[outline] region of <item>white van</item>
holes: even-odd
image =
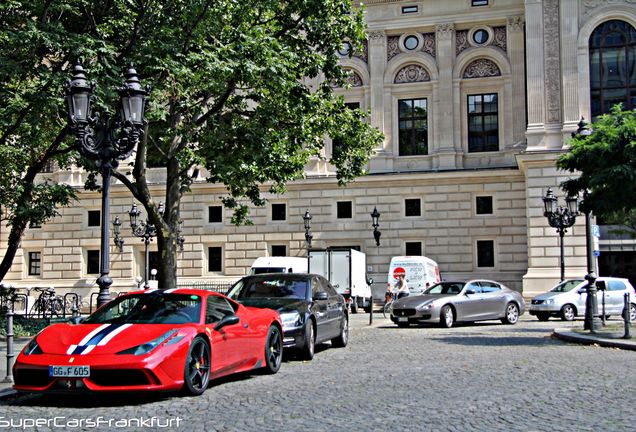
[[[422,256],[396,256],[391,259],[387,281],[387,286],[391,289],[396,285],[398,275],[404,275],[411,295],[415,294],[419,294],[429,287],[441,281],[440,277],[438,264],[432,259]]]
[[[260,257],[256,259],[249,270],[248,275],[252,275],[266,273],[308,273],[308,259],[301,257],[288,257],[278,256],[276,257]]]

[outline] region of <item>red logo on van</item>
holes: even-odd
[[[396,279],[400,276],[401,276],[405,277],[406,273],[405,269],[401,267],[396,267],[394,270],[393,274],[393,278]]]

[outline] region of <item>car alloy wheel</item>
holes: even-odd
[[[302,350],[302,358],[306,360],[312,360],[314,356],[315,348],[315,334],[312,320],[310,320],[306,323],[305,332],[305,344]]]
[[[630,315],[630,320],[632,323],[636,322],[636,304],[630,304],[630,309],[629,307]],[[625,317],[625,311],[623,311],[622,316]]]
[[[279,370],[281,365],[283,352],[282,333],[274,324],[269,329],[266,340],[265,347],[265,358],[266,362],[265,369],[267,373],[274,374]]]
[[[573,321],[576,315],[574,308],[571,304],[565,304],[561,309],[561,319],[565,321]]]
[[[452,309],[450,305],[446,305],[442,308],[441,313],[441,322],[442,326],[446,328],[450,328],[453,326],[454,322],[454,314]]]
[[[207,389],[209,382],[211,361],[210,348],[206,340],[200,336],[196,336],[192,342],[187,357],[184,372],[184,390],[191,395],[200,395]]]
[[[506,307],[506,314],[504,318],[502,320],[503,323],[508,324],[513,324],[513,325],[517,323],[519,319],[519,310],[518,306],[514,303],[510,302]]]
[[[342,320],[341,326],[341,330],[339,336],[333,339],[332,340],[332,345],[336,347],[341,347],[339,348],[345,347],[348,343],[349,329],[348,324],[348,320],[345,315]]]

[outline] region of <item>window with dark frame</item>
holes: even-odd
[[[420,99],[404,99],[398,101],[399,140],[399,156],[428,155],[428,137],[427,114],[427,98]]]
[[[418,11],[418,6],[416,5],[412,5],[410,6],[403,6],[401,9],[402,14],[406,14],[417,13]]]
[[[468,152],[487,152],[499,150],[498,129],[498,95],[495,93],[486,94],[468,95]]]
[[[476,196],[476,215],[488,215],[493,214],[493,201],[492,196]]]
[[[471,0],[471,6],[487,6],[489,2],[487,1],[489,0]]]
[[[99,227],[101,224],[101,211],[99,210],[89,210],[88,213],[88,226],[91,227]]]
[[[86,274],[100,274],[100,250],[87,250],[86,259],[87,257],[86,264]]]
[[[287,246],[285,245],[271,245],[271,256],[287,256]]]
[[[271,207],[271,215],[272,221],[285,221],[286,219],[286,204],[282,204],[278,203],[279,204],[272,204]]]
[[[28,263],[28,275],[33,276],[41,276],[41,252],[29,252],[28,255],[29,262]]]
[[[404,199],[405,209],[405,216],[410,217],[414,217],[421,216],[421,199],[417,198]]]
[[[422,243],[420,242],[405,242],[405,255],[410,256],[422,256]]]
[[[494,240],[477,240],[477,267],[490,268],[495,267],[494,250]]]
[[[151,272],[153,269],[158,270],[158,268],[160,264],[160,256],[158,251],[149,251],[149,270],[151,281],[152,277]]]
[[[219,223],[223,222],[223,206],[219,205],[215,205],[213,206],[209,206],[208,209],[208,222],[211,223]]]
[[[618,103],[623,103],[623,109],[628,110],[636,108],[636,69],[634,65],[636,61],[636,30],[629,23],[619,20],[610,20],[601,24],[593,31],[589,41],[591,114],[593,119],[602,114],[608,113],[613,106]]]
[[[208,272],[222,272],[222,247],[208,247]]]
[[[352,217],[352,202],[350,201],[339,201],[335,204],[337,204],[337,218],[340,219],[351,219]]]
[[[344,143],[342,139],[338,138],[332,138],[332,157],[336,157],[340,155],[338,154],[344,150]],[[360,108],[360,102],[350,102],[345,104],[345,108],[351,110],[355,110]]]

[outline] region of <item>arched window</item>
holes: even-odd
[[[622,102],[625,109],[633,109],[636,105],[636,30],[628,23],[618,20],[612,20],[603,23],[595,29],[591,36],[589,44],[590,56],[590,73],[591,113],[593,118],[602,114],[609,112],[612,106]]]

